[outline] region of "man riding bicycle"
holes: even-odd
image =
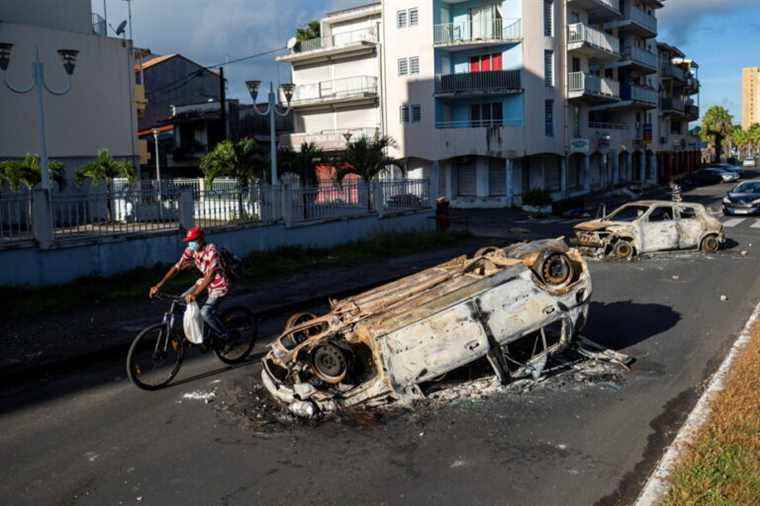
[[[189,268],[193,265],[204,275],[184,295],[185,300],[188,304],[196,300],[198,296],[208,289],[208,296],[200,311],[202,318],[211,329],[225,342],[229,341],[229,333],[217,315],[217,309],[230,288],[230,280],[223,267],[221,256],[215,245],[206,242],[204,233],[200,227],[194,226],[188,230],[183,242],[187,243],[187,246],[178,262],[172,266],[159,283],[149,289],[149,297],[154,297],[161,287],[180,272]],[[208,347],[209,343],[204,341],[204,347]]]

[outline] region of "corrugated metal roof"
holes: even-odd
[[[158,64],[166,61],[180,55],[175,53],[173,54],[169,54],[155,57],[148,60],[142,63],[142,69],[144,70]],[[140,71],[140,65],[136,64],[134,67],[136,71]]]

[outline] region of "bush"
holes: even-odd
[[[552,199],[550,194],[548,191],[541,189],[533,189],[523,194],[522,201],[523,205],[538,207],[542,207],[547,206],[552,204]]]

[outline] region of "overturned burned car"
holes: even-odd
[[[708,253],[717,252],[725,241],[724,227],[717,219],[709,215],[702,204],[654,201],[639,201],[625,204],[603,218],[581,223],[575,226],[576,239],[580,251],[585,255],[600,258],[609,256],[628,260],[638,254],[672,250],[700,249]]]
[[[293,315],[265,358],[262,376],[264,385],[275,398],[288,405],[293,412],[305,416],[360,404],[375,405],[421,397],[423,385],[453,370],[485,358],[502,383],[541,367],[549,355],[567,347],[585,323],[592,286],[587,265],[578,250],[568,248],[562,239],[520,243],[504,248],[483,248],[470,258],[463,256],[353,297],[331,302],[331,312],[322,316],[305,313]]]

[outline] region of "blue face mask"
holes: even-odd
[[[188,248],[192,250],[194,252],[198,252],[200,248],[200,246],[198,242],[196,241],[190,241],[188,244]]]

